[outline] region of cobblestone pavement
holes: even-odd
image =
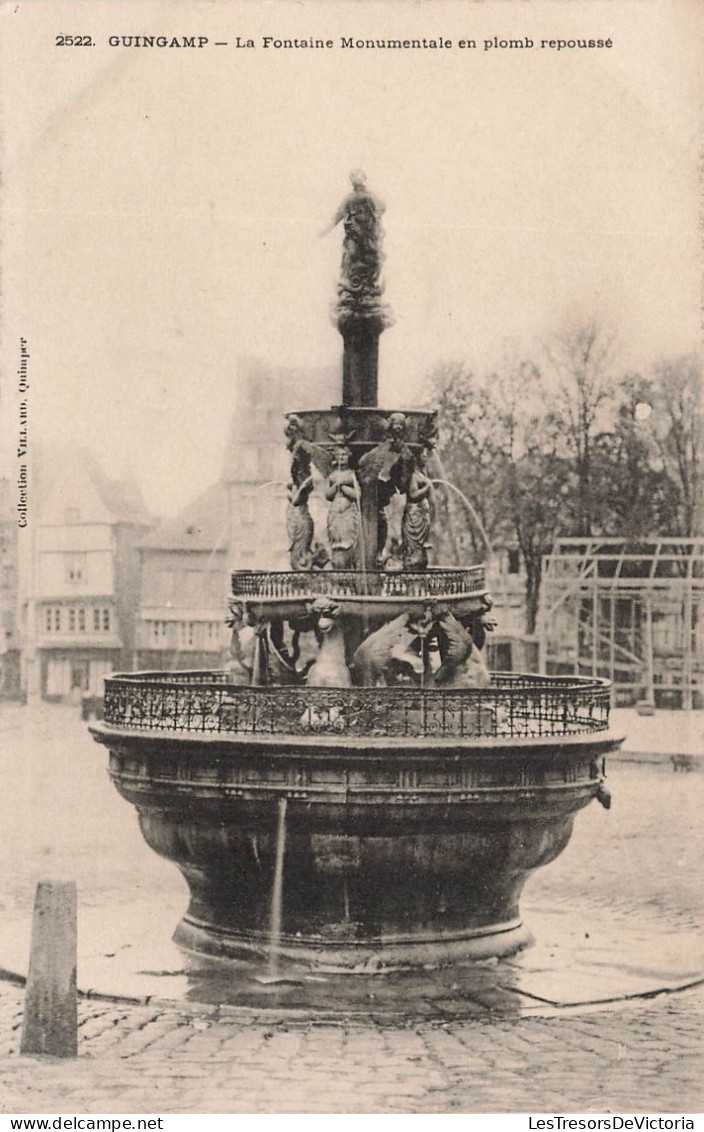
[[[509,1017],[489,1009],[474,1017],[397,1021],[377,1014],[363,1023],[306,1011],[284,1014],[252,1007],[140,1006],[97,998],[80,1000],[80,1058],[68,1063],[17,1056],[23,991],[0,981],[0,1112],[452,1113],[494,1111],[688,1112],[701,1110],[703,1069],[702,996],[691,991],[601,1010]],[[10,925],[30,914],[36,881],[41,875],[68,875],[78,880],[80,921],[103,926],[88,943],[114,952],[121,920],[133,915],[136,899],[165,906],[165,941],[185,903],[185,888],[176,870],[145,847],[133,811],[118,796],[106,777],[104,752],[94,746],[73,708],[7,711],[0,723],[0,773],[11,786],[0,801],[0,876],[0,965],[24,969],[10,960]],[[573,924],[575,909],[588,919],[613,922],[614,938],[627,929],[646,932],[653,964],[662,958],[666,935],[684,938],[701,924],[702,773],[674,774],[667,762],[653,767],[612,763],[609,779],[615,802],[609,814],[594,805],[578,817],[572,842],[562,857],[528,881],[523,908],[540,908]],[[14,953],[26,964],[29,936],[16,933]],[[598,946],[604,969],[616,962],[615,951]],[[540,943],[525,962],[541,964]],[[555,970],[549,965],[545,977],[555,991]]]
[[[363,1026],[214,1008],[132,1006],[99,1000],[81,1000],[79,1059],[66,1062],[17,1056],[22,1010],[22,989],[0,983],[0,1110],[11,1113],[308,1113],[643,1112],[689,1113],[702,1111],[704,1069],[703,996],[691,991],[613,1010],[511,1019],[504,1018],[392,1027],[372,1017]]]

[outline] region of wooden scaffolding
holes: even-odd
[[[704,647],[701,630],[704,611],[704,538],[661,538],[635,542],[613,538],[561,538],[544,559],[539,630],[541,669],[549,673],[572,673],[607,677],[613,681],[617,703],[631,703],[642,699],[661,707],[703,707]]]

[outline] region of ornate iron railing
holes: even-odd
[[[485,572],[483,564],[460,569],[433,569],[426,571],[396,573],[379,571],[281,571],[273,572],[240,570],[232,573],[232,593],[235,598],[248,599],[290,599],[322,596],[339,597],[404,597],[417,599],[450,597],[462,594],[482,593],[485,588]]]
[[[155,672],[118,675],[105,679],[105,724],[132,729],[242,735],[342,735],[355,738],[534,738],[575,735],[607,730],[609,721],[610,687],[608,681],[509,674],[493,674],[491,686],[484,689],[354,688],[257,687],[230,685],[226,672]]]

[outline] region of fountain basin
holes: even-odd
[[[152,848],[178,865],[190,887],[191,903],[174,936],[182,946],[201,953],[233,957],[267,954],[279,799],[287,798],[287,812],[280,956],[342,970],[441,964],[459,959],[511,954],[529,941],[520,919],[519,896],[529,872],[554,859],[569,842],[575,814],[603,790],[604,755],[621,741],[608,730],[608,688],[603,682],[496,676],[494,688],[479,690],[335,689],[237,688],[203,674],[133,675],[107,680],[105,722],[91,729],[96,740],[110,749],[110,774],[120,793],[138,809],[142,833]],[[376,704],[374,721],[361,709]]]

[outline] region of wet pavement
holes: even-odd
[[[42,706],[41,710],[4,707],[0,723],[1,766],[6,783],[0,863],[5,880],[0,893],[0,966],[20,973],[26,969],[32,901],[37,878],[54,874],[77,880],[79,895],[79,983],[86,992],[117,995],[119,1002],[93,997],[81,1000],[81,1062],[62,1066],[15,1057],[22,989],[0,982],[0,1018],[7,1061],[0,1062],[0,1086],[7,1111],[148,1111],[314,1112],[582,1110],[687,1111],[701,1105],[701,999],[698,991],[678,990],[699,982],[704,968],[701,945],[704,773],[674,773],[667,750],[645,761],[609,760],[610,812],[593,805],[577,817],[573,839],[561,857],[528,880],[521,908],[537,942],[514,959],[440,971],[341,978],[322,972],[288,972],[293,981],[269,987],[256,982],[256,969],[194,964],[169,941],[186,903],[186,887],[174,866],[158,858],[142,841],[133,809],[117,795],[105,772],[106,752],[91,741],[75,708]]]
[[[69,1062],[16,1056],[21,1014],[20,990],[0,983],[0,1110],[13,1113],[362,1113],[389,1114],[516,1112],[553,1113],[690,1113],[702,1111],[703,999],[691,991],[614,1009],[524,1018],[494,1016],[454,1022],[394,1024],[371,1017],[355,1023],[226,1008],[132,1006],[89,1000],[80,1002],[79,1059]]]

